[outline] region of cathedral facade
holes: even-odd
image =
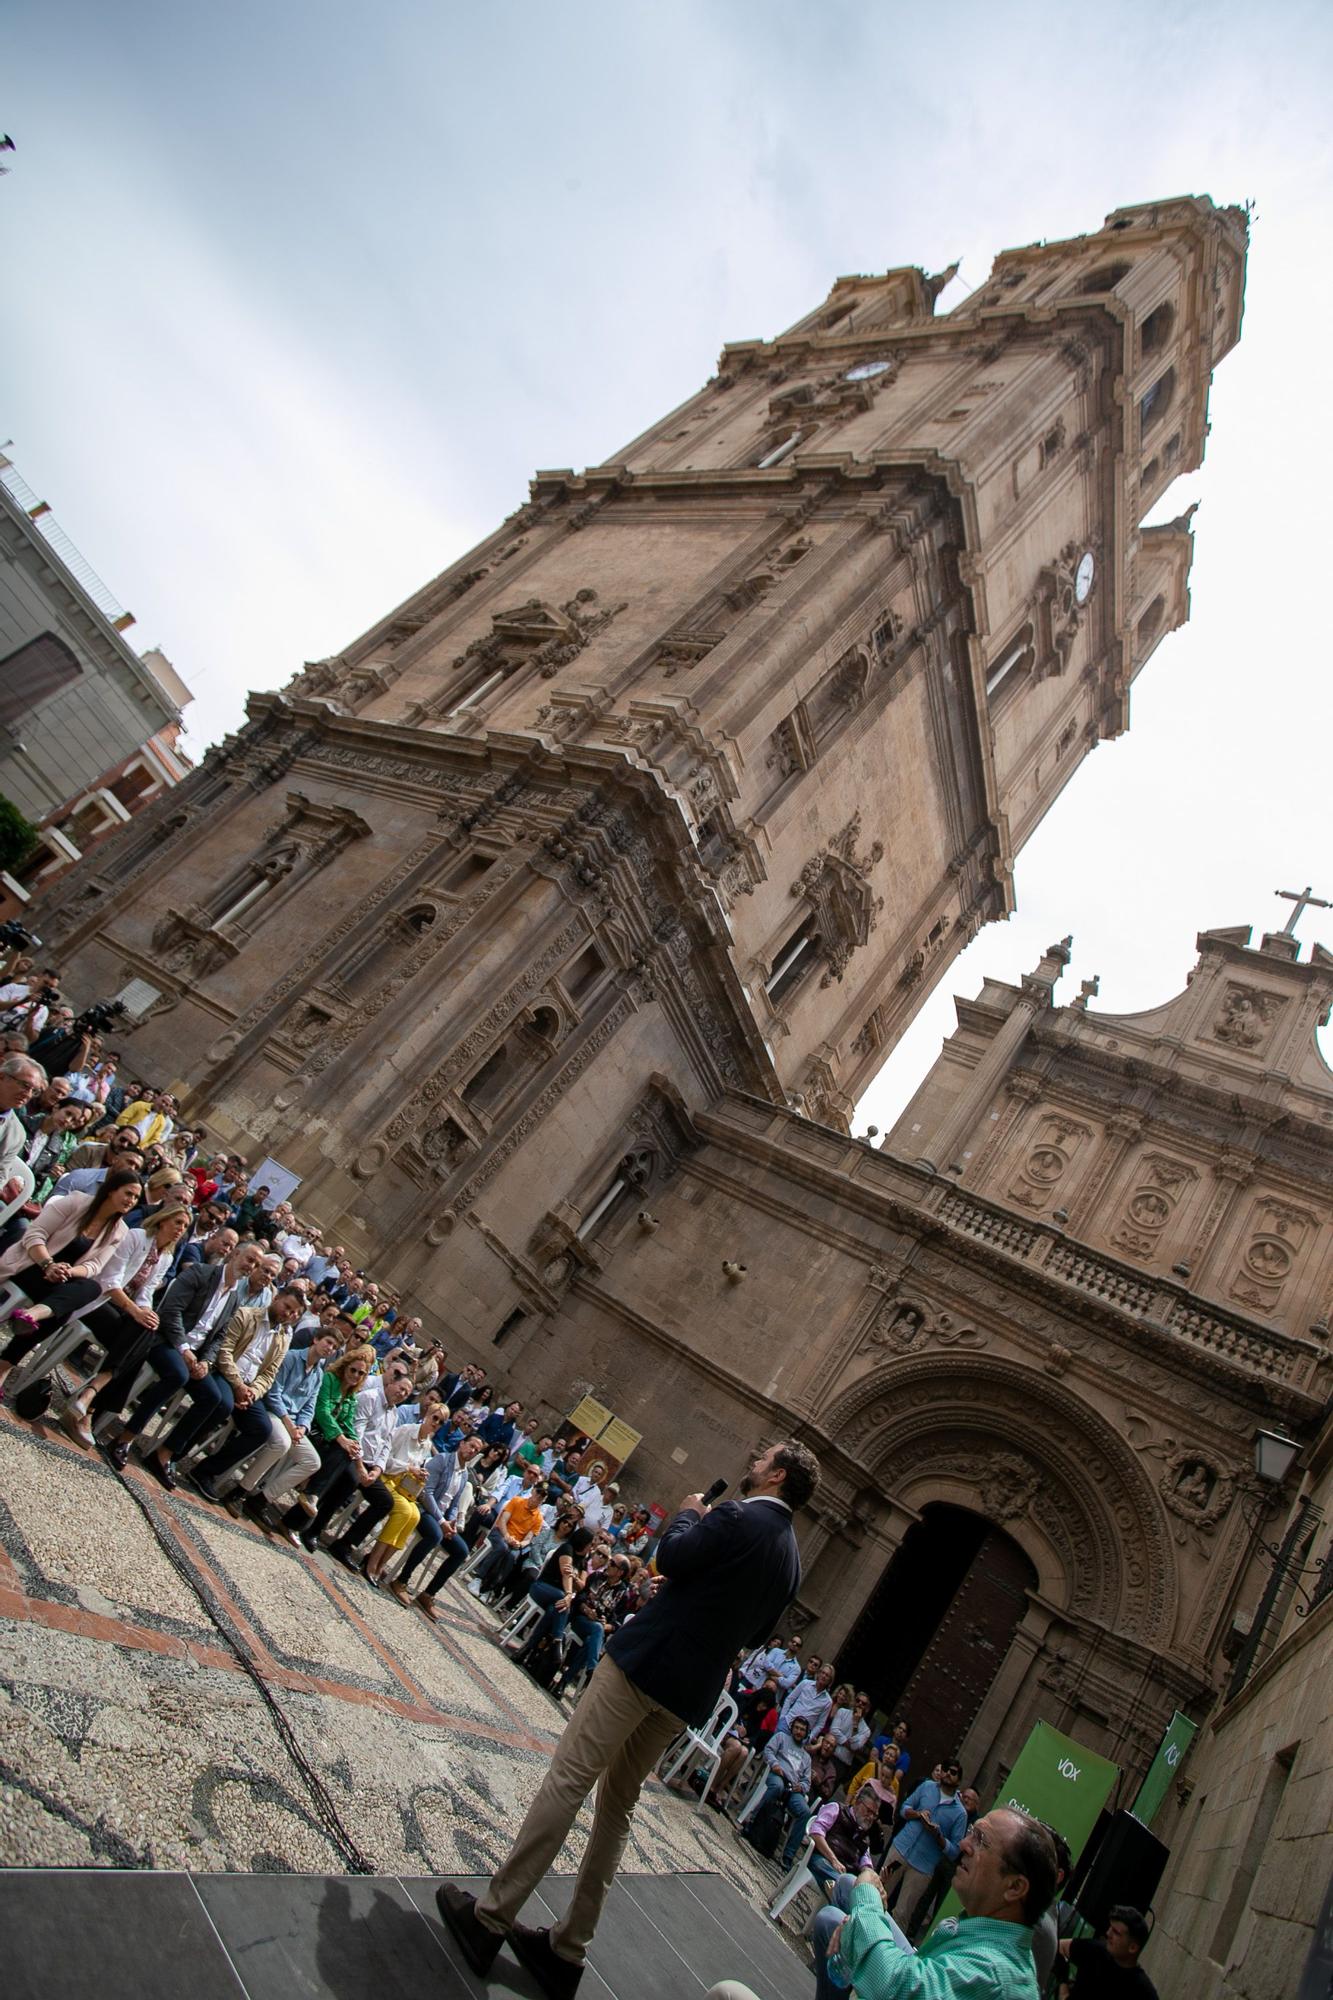
[[[1142,1088],[1078,1040],[1067,1090],[1051,993],[1068,951],[1055,946],[1016,998],[984,996],[904,1128],[880,1152],[848,1138],[853,1104],[965,942],[1012,907],[1014,857],[1087,753],[1128,726],[1131,683],[1188,611],[1191,524],[1140,525],[1176,474],[1202,462],[1211,370],[1240,336],[1246,217],[1186,197],[1118,211],[1093,235],[1003,253],[984,287],[944,317],[919,269],[846,279],[779,339],[730,346],[700,392],[601,467],[539,473],[519,513],[350,648],[250,704],[250,720],[181,788],[60,885],[39,923],[81,993],[128,993],[134,1066],[184,1091],[212,1132],[301,1176],[298,1205],[395,1283],[455,1353],[478,1358],[555,1416],[590,1393],[643,1435],[630,1475],[648,1494],[707,1484],[761,1438],[796,1424],[827,1465],[798,1615],[886,1702],[907,1692],[935,1751],[961,1744],[983,1783],[1006,1767],[1037,1713],[1137,1767],[1174,1706],[1201,1712],[1247,1565],[1234,1518],[1244,1441],[1263,1407],[1308,1422],[1324,1360],[1285,1317],[1298,1288],[1227,1289],[1246,1217],[1215,1192],[1206,1120],[1174,1186],[1159,1186],[1134,1135]],[[889,1645],[905,1577],[921,1617]]]

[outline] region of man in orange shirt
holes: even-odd
[[[485,1557],[468,1584],[469,1592],[479,1597],[502,1582],[516,1558],[547,1522],[543,1507],[547,1492],[545,1483],[539,1480],[517,1492],[503,1505],[488,1535],[490,1553]]]

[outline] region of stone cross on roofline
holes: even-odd
[[[1296,927],[1306,908],[1311,907],[1327,909],[1333,908],[1333,902],[1313,896],[1312,887],[1308,884],[1302,892],[1280,891],[1274,892],[1277,897],[1294,902],[1294,907],[1287,920],[1280,935],[1295,937]]]

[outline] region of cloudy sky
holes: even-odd
[[[1325,463],[1330,445],[1324,358],[1333,317],[1332,11],[1316,4],[1065,7],[734,0],[462,6],[447,0],[237,0],[214,10],[166,0],[30,0],[10,14],[0,119],[18,143],[0,190],[2,440],[85,555],[193,687],[196,749],[237,723],[247,687],[267,687],[344,644],[522,502],[533,469],[596,463],[702,383],[724,341],[779,332],[846,273],[962,259],[961,283],[980,283],[995,249],[1088,230],[1116,205],[1189,191],[1256,204],[1244,338],[1215,381],[1208,461],[1168,494],[1160,518],[1199,498],[1192,624],[1162,647],[1136,689],[1132,733],[1092,758],[1018,862],[1016,917],[981,933],[862,1104],[859,1126],[888,1123],[953,1022],[950,994],[1028,969],[1054,936],[1076,935],[1068,993],[1099,972],[1102,1010],[1142,1009],[1181,987],[1201,927],[1285,920],[1271,892],[1306,882],[1333,899]],[[1333,913],[1313,912],[1302,933],[1333,945]]]

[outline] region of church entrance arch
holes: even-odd
[[[933,1502],[924,1508],[884,1571],[838,1656],[838,1676],[869,1692],[876,1707],[893,1717],[904,1713],[911,1721],[912,1778],[927,1775],[937,1759],[958,1752],[1006,1655],[1039,1579],[1033,1563],[1014,1539],[977,1512],[945,1502]]]

